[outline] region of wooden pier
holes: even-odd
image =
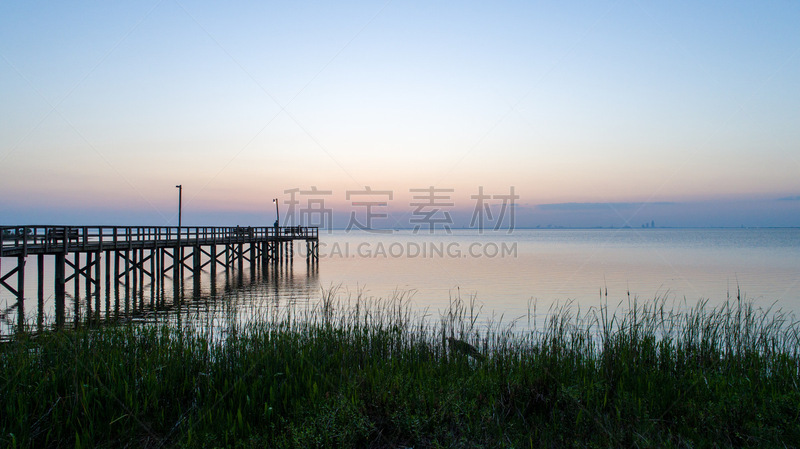
[[[86,296],[99,295],[101,283],[101,265],[105,265],[104,271],[106,290],[112,284],[135,290],[147,281],[163,288],[165,278],[171,278],[176,294],[187,271],[197,286],[203,272],[208,271],[213,279],[219,267],[225,270],[237,269],[241,271],[246,261],[254,271],[257,265],[293,263],[295,241],[306,242],[306,263],[315,267],[319,260],[318,227],[157,227],[135,226],[0,226],[0,284],[17,298],[21,327],[23,319],[23,303],[25,296],[26,263],[28,256],[36,256],[39,299],[43,297],[45,256],[54,257],[54,292],[56,317],[63,316],[67,284],[72,281],[76,299],[79,295],[81,281],[85,282]],[[9,260],[13,268],[7,269]]]

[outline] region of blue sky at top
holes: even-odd
[[[335,192],[326,201],[346,215],[345,191],[368,187],[395,191],[392,210],[413,210],[410,189],[432,186],[454,189],[454,208],[468,215],[478,186],[497,192],[514,185],[520,196],[520,221],[528,225],[613,225],[650,221],[677,226],[797,226],[800,222],[800,201],[778,200],[800,196],[800,32],[800,3],[782,2],[485,2],[228,2],[162,1],[122,3],[5,2],[0,12],[0,223],[65,222],[175,224],[176,183],[185,185],[185,223],[210,224],[273,220],[271,197],[286,198],[285,189],[317,187]],[[598,215],[598,208],[577,209],[588,203],[652,203],[652,207],[612,207],[611,215]],[[568,208],[541,206],[577,202]]]

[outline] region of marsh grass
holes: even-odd
[[[0,345],[0,445],[7,447],[672,447],[796,447],[800,442],[800,327],[793,316],[779,310],[761,309],[739,296],[713,308],[704,300],[691,307],[674,307],[662,299],[645,302],[630,299],[624,309],[605,306],[583,312],[568,304],[552,307],[538,325],[534,306],[523,331],[501,317],[484,319],[474,298],[462,300],[457,294],[437,317],[426,311],[412,312],[409,293],[399,291],[386,300],[344,295],[332,288],[312,308],[274,308],[247,322],[231,321],[223,328],[154,324],[91,328],[26,336]],[[485,360],[448,351],[448,336],[476,346]]]

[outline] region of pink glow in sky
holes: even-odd
[[[356,2],[347,4],[233,2],[220,5],[154,1],[132,5],[100,4],[85,5],[12,3],[0,5],[0,224],[69,222],[175,224],[176,183],[185,185],[186,219],[209,224],[271,219],[271,198],[286,199],[285,189],[317,187],[335,192],[329,203],[347,216],[346,191],[369,187],[395,191],[395,212],[409,207],[410,189],[431,186],[455,189],[456,210],[470,212],[469,196],[480,186],[499,191],[514,186],[520,197],[520,216],[527,225],[605,226],[645,217],[604,216],[595,208],[542,206],[566,203],[591,204],[651,203],[651,215],[676,226],[800,226],[800,144],[800,33],[800,5],[793,3],[594,2],[580,5]]]

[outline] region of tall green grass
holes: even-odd
[[[675,447],[795,447],[800,445],[800,326],[791,314],[759,307],[738,297],[714,308],[704,301],[690,307],[672,307],[664,300],[629,302],[624,310],[601,307],[583,313],[567,304],[548,310],[545,321],[537,324],[535,311],[525,331],[481,315],[475,301],[456,297],[440,316],[412,312],[407,292],[398,292],[387,300],[344,296],[329,290],[312,309],[276,308],[249,322],[231,321],[223,328],[155,324],[92,328],[20,337],[0,346],[0,445],[7,447]],[[486,358],[476,359],[448,349],[448,336],[475,346]]]

